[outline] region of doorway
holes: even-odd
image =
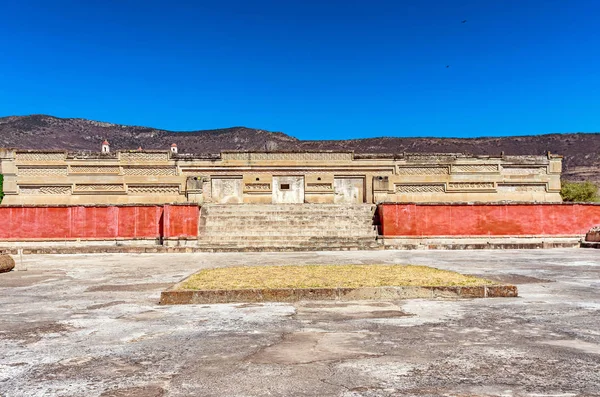
[[[304,203],[304,176],[274,176],[273,179],[272,202],[275,203]]]
[[[334,177],[334,203],[345,204],[349,204],[364,203],[364,177]]]

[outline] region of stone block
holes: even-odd
[[[247,293],[248,297],[254,299],[248,300],[235,300],[238,302],[244,302],[251,301],[255,302],[259,301],[274,302],[292,302],[297,300],[295,290],[290,288],[283,288],[279,289],[270,289],[248,290],[245,291],[253,291],[253,293]]]
[[[469,286],[467,287],[464,286],[460,287],[459,292],[460,296],[464,298],[481,298],[485,297],[486,290],[484,289],[487,287],[481,286]]]
[[[336,300],[338,297],[338,292],[337,288],[299,288],[294,290],[295,300],[299,301],[304,300]]]
[[[9,255],[0,255],[0,273],[8,272],[15,268],[15,262],[13,258]]]
[[[437,298],[448,299],[456,298],[513,297],[518,297],[517,287],[512,285],[496,285],[492,286],[485,286],[463,287],[458,286],[434,287],[405,286],[401,287],[377,287],[343,288],[265,289],[217,290],[182,290],[170,289],[161,293],[160,304],[166,305],[175,304],[207,304],[257,302],[293,302],[301,300],[340,300],[344,301],[361,300],[377,300],[422,299],[433,299]]]
[[[429,287],[433,298],[456,298],[461,297],[461,287],[453,286],[435,286],[433,287]]]
[[[490,298],[501,297],[518,297],[518,290],[516,286],[512,285],[494,285],[492,286],[486,286],[486,297]]]
[[[176,291],[172,290],[168,290],[161,293],[160,304],[165,305],[181,304],[185,304],[192,303],[193,297],[195,291],[187,290]]]
[[[598,226],[591,228],[587,233],[585,239],[586,242],[600,242],[600,226]]]

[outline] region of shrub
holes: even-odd
[[[563,182],[560,194],[562,195],[563,201],[570,202],[592,202],[599,201],[598,192],[598,187],[591,182],[587,181],[585,182]]]

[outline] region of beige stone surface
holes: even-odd
[[[179,154],[168,151],[119,151],[112,153],[72,153],[61,151],[32,151],[0,149],[0,168],[4,176],[4,199],[1,205],[30,204],[109,204],[189,202],[236,203],[275,203],[294,202],[317,203],[438,202],[491,202],[495,201],[560,202],[561,157],[549,154],[545,156],[474,156],[463,154],[357,154],[350,152],[240,152],[232,151],[210,156]],[[289,185],[290,189],[282,189],[281,185]]]
[[[7,397],[106,397],[263,396],[276,397],[305,396],[333,397],[448,396],[541,396],[598,396],[600,345],[598,331],[600,327],[600,258],[596,249],[543,250],[298,252],[284,253],[24,255],[14,272],[0,274],[0,394]],[[295,265],[320,263],[419,264],[471,274],[518,285],[520,298],[439,300],[313,301],[274,303],[158,306],[161,292],[196,270],[219,267],[275,265],[283,263]]]

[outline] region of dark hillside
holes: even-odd
[[[81,119],[64,119],[44,115],[14,116],[0,118],[0,147],[36,149],[99,150],[101,141],[108,138],[113,149],[136,149],[140,147],[147,149],[166,149],[175,141],[182,153],[217,153],[223,150],[350,150],[363,153],[424,152],[463,152],[475,154],[543,154],[548,151],[564,155],[564,176],[570,180],[592,180],[600,183],[600,133],[574,133],[531,136],[475,138],[395,138],[391,137],[330,141],[302,141],[282,133],[242,127],[186,132],[177,132],[145,127],[127,126]]]

